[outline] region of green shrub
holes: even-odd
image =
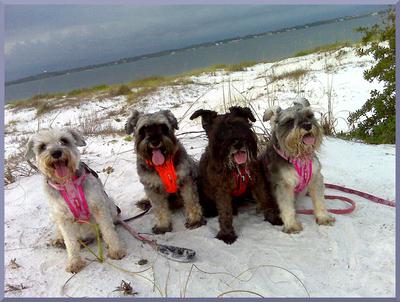
[[[381,25],[376,24],[369,28],[359,28],[358,31],[363,32],[362,46],[356,50],[359,56],[372,55],[376,63],[373,67],[364,72],[364,78],[370,82],[376,80],[383,83],[383,90],[379,91],[375,89],[370,92],[370,97],[362,107],[349,115],[348,120],[353,127],[349,134],[350,137],[361,139],[368,143],[378,144],[382,143],[389,144],[395,144],[395,97],[396,93],[395,88],[395,30],[395,14],[394,10],[389,10],[386,18]],[[382,41],[387,41],[388,43],[382,45]]]

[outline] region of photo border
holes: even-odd
[[[51,1],[39,0],[4,0],[0,2],[0,43],[3,47],[0,57],[0,101],[3,109],[0,114],[0,118],[3,122],[1,125],[1,132],[2,138],[0,144],[0,149],[2,154],[1,171],[4,180],[4,129],[5,83],[5,62],[4,55],[5,33],[5,5],[24,4],[34,5],[37,4],[90,4],[97,5],[140,4],[152,5],[157,4],[167,5],[174,4],[184,4],[188,5],[199,4],[209,5],[216,4],[277,4],[282,5],[291,4],[302,5],[300,4],[343,5],[383,5],[387,4],[396,5],[396,28],[400,23],[400,1],[374,0],[288,0],[284,1],[274,0],[198,0],[168,0],[164,1],[160,0],[84,0],[55,0]],[[2,205],[0,208],[0,241],[2,244],[1,255],[3,260],[1,264],[0,285],[0,301],[9,301],[22,299],[28,301],[69,301],[80,299],[99,301],[121,301],[127,298],[45,298],[40,297],[34,298],[4,298],[5,267],[4,248],[4,181],[2,181],[1,188],[3,193],[0,200]],[[384,299],[387,301],[397,301],[400,290],[399,274],[400,270],[398,265],[399,255],[396,248],[396,281],[397,279],[395,298],[362,298],[363,301],[374,301]],[[400,142],[400,132],[396,131],[396,189],[400,187],[400,160],[397,152],[398,142]],[[400,64],[400,60],[399,44],[400,30],[396,30],[396,67]],[[310,299],[317,300],[324,300],[328,298],[264,298],[270,300],[286,301],[290,299],[298,299],[306,301]],[[182,298],[131,298],[139,301],[149,301],[163,299],[167,299],[170,301],[181,300]],[[399,99],[396,93],[396,129],[397,131],[400,112],[400,108]],[[396,219],[396,247],[400,242],[400,225]],[[400,71],[396,68],[396,92],[400,87]],[[248,301],[262,298],[228,298],[232,301]],[[183,298],[195,301],[213,300],[218,298]],[[355,298],[329,298],[330,301],[345,301]],[[400,213],[399,207],[396,207],[396,217],[399,217]],[[396,202],[398,199],[398,191],[396,190]]]

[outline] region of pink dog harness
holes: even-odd
[[[299,177],[299,181],[296,187],[295,188],[295,192],[296,194],[302,192],[308,185],[312,177],[312,172],[313,168],[312,157],[300,158],[291,158],[285,155],[283,151],[279,149],[274,145],[273,146],[274,148],[277,153],[278,154],[283,158],[293,164],[296,171]]]
[[[59,184],[48,181],[49,185],[60,192],[69,208],[75,219],[79,223],[87,223],[90,219],[90,212],[88,206],[83,188],[83,185],[86,179],[86,175],[90,172],[84,171],[78,178],[75,174],[72,178],[73,179],[68,181],[63,185]]]

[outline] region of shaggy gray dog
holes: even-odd
[[[178,203],[179,207],[183,201],[186,212],[186,221],[185,226],[191,229],[199,227],[205,223],[199,201],[197,186],[196,182],[197,178],[197,167],[194,161],[187,153],[184,147],[177,139],[175,135],[175,130],[178,129],[178,124],[176,119],[170,110],[163,110],[155,113],[145,114],[133,110],[126,123],[125,128],[127,134],[134,133],[135,143],[135,151],[137,155],[137,172],[146,194],[154,210],[156,219],[156,223],[152,230],[156,234],[168,232],[172,230],[170,208],[172,203]]]
[[[80,256],[80,244],[77,240],[92,240],[97,237],[93,223],[98,223],[102,236],[108,247],[108,256],[113,259],[122,259],[126,254],[126,250],[116,231],[113,223],[117,220],[118,208],[107,195],[101,182],[93,171],[80,161],[80,154],[77,147],[87,145],[80,133],[74,130],[54,130],[43,130],[33,135],[28,141],[26,155],[27,159],[35,158],[39,170],[44,176],[44,190],[48,198],[50,215],[57,227],[57,234],[53,244],[57,246],[65,244],[68,256],[68,262],[66,270],[73,273],[80,271],[85,266],[85,262]],[[82,179],[82,186],[88,208],[85,223],[80,223],[65,200],[60,190],[54,187],[65,188],[72,179]],[[75,199],[70,201],[75,202]]]
[[[280,214],[284,224],[283,231],[289,233],[299,233],[302,229],[302,225],[296,220],[295,213],[295,199],[299,196],[303,196],[307,193],[310,194],[313,204],[316,222],[321,225],[333,225],[336,219],[331,217],[326,210],[324,198],[324,184],[323,177],[321,173],[321,165],[317,157],[316,152],[322,143],[323,131],[320,125],[316,119],[308,101],[305,98],[300,101],[295,103],[290,107],[284,110],[279,107],[274,107],[266,110],[264,114],[263,121],[271,121],[272,135],[271,139],[268,144],[265,152],[261,155],[261,159],[264,165],[266,173],[265,177],[271,182],[273,194],[278,204],[280,210]]]

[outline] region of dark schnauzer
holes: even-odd
[[[257,138],[251,127],[250,120],[254,123],[255,119],[249,108],[231,107],[229,113],[218,115],[215,111],[201,110],[195,112],[189,119],[194,119],[201,116],[203,126],[210,141],[200,160],[199,169],[199,185],[200,203],[202,204],[205,216],[211,216],[219,214],[220,231],[216,237],[228,244],[232,244],[237,238],[232,224],[234,211],[233,199],[242,199],[249,195],[257,201],[264,214],[265,219],[274,224],[280,224],[279,216],[269,195],[268,184],[265,180],[261,171],[261,165],[257,158]]]
[[[263,121],[271,121],[272,137],[265,152],[261,156],[261,160],[264,165],[266,173],[265,177],[271,182],[274,196],[278,204],[284,225],[283,231],[289,233],[299,233],[302,229],[302,225],[296,220],[294,203],[296,198],[309,192],[314,206],[314,214],[316,218],[316,222],[321,225],[333,225],[336,219],[329,215],[326,209],[324,199],[324,186],[323,177],[321,173],[321,165],[317,157],[316,152],[319,148],[321,144],[323,136],[322,128],[316,119],[308,101],[305,98],[293,104],[294,105],[284,110],[279,107],[270,108],[265,111]]]
[[[188,228],[196,228],[206,223],[205,222],[202,215],[202,211],[199,201],[196,181],[197,173],[197,168],[194,161],[187,153],[183,146],[177,139],[174,133],[178,126],[175,116],[168,110],[163,110],[155,113],[145,114],[133,110],[127,121],[125,128],[127,134],[134,133],[135,141],[135,149],[137,156],[137,173],[154,210],[156,219],[156,224],[153,228],[153,233],[164,233],[172,230],[170,211],[170,201],[176,200],[183,201],[185,207],[187,219],[185,226]]]

